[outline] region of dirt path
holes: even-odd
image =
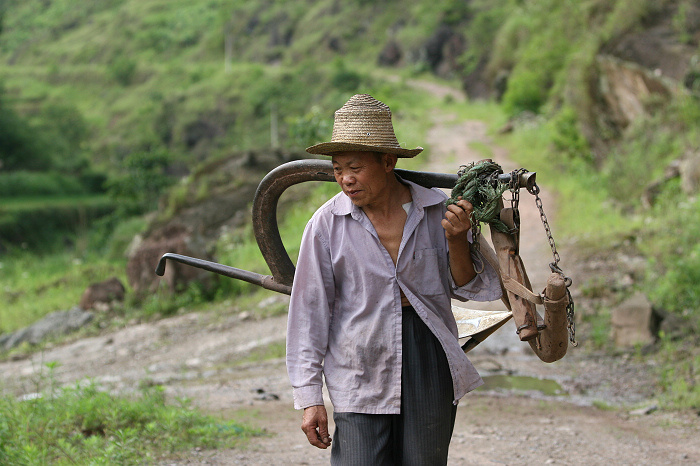
[[[510,322],[469,355],[483,376],[508,376],[550,380],[560,385],[559,393],[546,394],[541,390],[506,390],[495,382],[469,395],[460,403],[449,460],[450,465],[541,464],[601,465],[614,464],[700,464],[699,422],[695,414],[662,413],[651,410],[650,414],[629,414],[636,408],[654,405],[654,395],[649,368],[629,358],[611,358],[587,354],[584,349],[571,349],[562,361],[545,365],[530,353],[529,346],[518,341]],[[299,429],[301,413],[294,411],[283,358],[251,361],[251,352],[283,343],[286,315],[256,321],[247,310],[182,315],[152,323],[127,326],[120,330],[52,348],[25,360],[0,362],[1,389],[21,395],[37,391],[46,362],[59,361],[54,376],[59,383],[70,384],[88,377],[116,391],[131,391],[144,382],[162,384],[171,397],[189,397],[198,407],[228,418],[232,417],[265,429],[269,435],[255,438],[244,449],[185,453],[162,464],[214,464],[275,465],[328,464],[329,452],[310,447]],[[431,155],[427,171],[455,172],[459,164],[484,157],[472,148],[475,143],[489,147],[495,160],[507,170],[515,168],[504,150],[494,145],[481,121],[460,122],[450,115],[433,114],[435,124],[426,141]],[[543,287],[551,255],[533,202],[529,199],[522,200],[523,245],[522,254],[535,289]],[[550,218],[555,211],[552,196],[545,191],[541,195]],[[619,407],[613,410],[595,408],[600,402]],[[432,89],[436,95],[455,92],[447,88]],[[270,300],[286,300],[285,296],[271,294]]]

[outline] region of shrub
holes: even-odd
[[[2,97],[3,90],[0,86],[0,167],[4,170],[15,170],[19,169],[32,170],[45,170],[51,167],[52,161],[49,154],[47,141],[42,136],[28,121],[18,115],[13,109],[8,107]]]
[[[39,172],[16,171],[12,172],[0,172],[0,197],[20,197],[82,194],[86,193],[86,188],[79,178],[71,176],[64,175],[54,172]]]
[[[567,106],[559,112],[553,121],[554,130],[552,136],[552,141],[555,150],[566,155],[571,158],[577,158],[590,163],[594,162],[593,156],[588,142],[579,129],[577,115],[573,107]]]
[[[348,69],[343,60],[337,59],[334,63],[334,69],[331,80],[333,87],[342,92],[353,92],[357,90],[362,81],[362,76],[358,73],[352,70]]]
[[[6,396],[0,399],[0,464],[152,464],[168,453],[196,448],[216,448],[222,446],[232,446],[260,432],[237,423],[209,416],[192,409],[188,400],[180,399],[176,405],[167,405],[163,388],[159,386],[143,387],[139,397],[131,398],[112,395],[93,383],[83,383],[70,388],[56,390],[51,387],[34,399],[18,401]]]
[[[42,200],[4,209],[0,214],[0,246],[19,245],[31,248],[39,247],[49,248],[57,242],[71,236],[75,233],[88,227],[91,222],[113,212],[115,208],[114,204],[104,197],[98,198],[88,198],[82,197]]]
[[[541,79],[539,73],[529,70],[525,70],[514,76],[509,79],[507,89],[503,97],[503,102],[504,108],[509,115],[516,115],[525,111],[529,111],[534,113],[538,113],[546,98],[546,93],[543,88]]]
[[[164,172],[170,161],[170,154],[163,150],[147,152],[136,152],[129,155],[123,160],[123,174],[108,181],[107,186],[107,191],[118,206],[118,215],[132,215],[139,214],[156,209],[160,194],[175,181]]]
[[[132,58],[125,56],[117,56],[108,66],[108,70],[110,74],[117,82],[123,86],[127,86],[131,84],[135,76],[137,66],[137,62]]]

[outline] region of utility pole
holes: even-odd
[[[270,108],[270,127],[271,147],[276,150],[279,146],[278,123],[278,114],[276,102],[272,101]]]
[[[224,43],[225,52],[224,63],[224,70],[225,74],[229,74],[231,71],[231,64],[233,53],[234,38],[232,30],[232,26],[231,21],[226,23],[224,33]]]

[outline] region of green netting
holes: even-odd
[[[499,219],[499,202],[504,192],[508,189],[508,185],[498,180],[497,175],[503,172],[499,164],[488,161],[473,163],[460,170],[458,180],[451,193],[451,197],[446,201],[447,205],[456,203],[460,197],[470,202],[473,206],[472,222],[474,226],[484,223],[489,224],[497,230],[505,233],[509,231],[508,227]]]

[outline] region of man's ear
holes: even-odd
[[[387,173],[391,172],[395,167],[397,163],[397,155],[393,154],[385,153],[384,155],[383,153],[384,159],[383,164],[384,168]]]

